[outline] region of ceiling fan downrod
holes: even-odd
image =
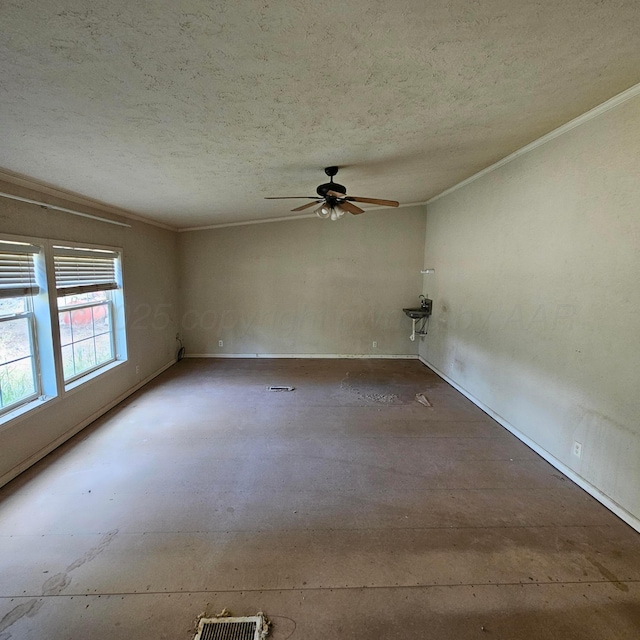
[[[330,182],[322,184],[317,187],[316,191],[319,196],[328,200],[332,198],[326,195],[328,191],[332,191],[342,193],[346,195],[346,187],[333,181],[333,177],[337,174],[339,168],[336,166],[331,166],[324,169],[326,175],[330,176]]]

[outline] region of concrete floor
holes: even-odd
[[[203,611],[213,614],[225,607],[238,616],[264,611],[273,622],[272,640],[389,639],[636,640],[640,634],[640,536],[417,361],[367,360],[187,360],[178,364],[0,491],[0,639],[176,640],[193,638],[193,619]],[[294,393],[267,392],[269,384],[294,384]],[[414,402],[415,392],[426,392],[433,409]]]

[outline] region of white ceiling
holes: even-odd
[[[3,0],[0,10],[0,164],[5,170],[181,228],[282,216],[302,201],[265,201],[264,195],[313,195],[316,185],[327,180],[322,168],[333,163],[342,167],[338,179],[352,195],[396,199],[403,203],[422,202],[634,84],[640,82],[640,3],[636,0],[344,0],[312,1],[112,0],[105,4],[87,0]]]

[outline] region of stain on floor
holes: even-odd
[[[202,612],[227,608],[239,616],[264,611],[273,622],[272,640],[337,640],[430,638],[464,640],[482,637],[509,640],[636,640],[640,621],[640,536],[420,363],[401,360],[258,360],[183,360],[0,491],[0,640],[61,640],[70,638],[124,640],[193,639],[193,619]],[[295,393],[264,393],[275,380],[296,386]],[[415,401],[416,393],[424,393],[434,405],[428,408]]]

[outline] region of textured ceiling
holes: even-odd
[[[352,195],[398,199],[402,203],[423,201],[640,81],[640,3],[636,0],[402,0],[298,1],[116,0],[101,4],[89,0],[4,0],[0,5],[0,166],[8,171],[179,227],[185,227],[284,216],[298,201],[263,201],[265,195],[312,195],[316,185],[326,180],[322,168],[330,163],[342,166],[338,179]]]

